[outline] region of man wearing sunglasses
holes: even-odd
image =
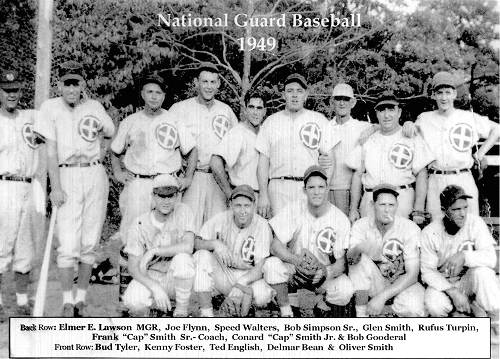
[[[163,174],[154,178],[152,185],[152,210],[139,216],[126,231],[126,245],[123,251],[128,254],[128,269],[133,278],[123,296],[123,304],[129,309],[129,313],[133,316],[149,316],[151,307],[167,313],[172,309],[170,298],[175,299],[176,307],[173,316],[178,317],[186,317],[188,313],[188,308],[194,275],[194,266],[192,256],[194,237],[194,226],[193,215],[188,206],[180,202],[180,185],[177,179],[168,174]]]
[[[249,184],[258,193],[257,168],[259,155],[255,148],[255,144],[258,131],[266,113],[266,102],[262,95],[257,93],[251,93],[245,97],[245,109],[243,121],[234,126],[223,138],[214,151],[211,159],[210,166],[217,182],[229,201],[230,196],[233,188],[240,185]],[[225,166],[229,169],[226,174]]]
[[[95,248],[99,241],[106,213],[108,194],[108,178],[104,167],[101,162],[103,155],[101,144],[103,138],[111,138],[115,130],[113,122],[101,104],[97,101],[84,97],[85,82],[81,65],[73,61],[69,61],[61,65],[59,72],[59,90],[62,96],[45,101],[40,108],[39,119],[35,124],[35,130],[46,139],[47,161],[51,187],[50,199],[53,206],[58,206],[55,234],[59,241],[57,264],[60,269],[60,278],[63,294],[63,317],[83,316],[86,294],[93,265],[95,261]],[[78,266],[78,278],[76,296],[73,296],[74,265]]]

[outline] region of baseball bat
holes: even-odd
[[[43,316],[45,302],[46,292],[48,277],[48,272],[50,264],[50,257],[52,246],[53,235],[57,213],[57,206],[52,207],[52,211],[45,249],[42,265],[40,271],[40,275],[39,279],[35,298],[35,302],[33,312],[33,317],[39,317]]]

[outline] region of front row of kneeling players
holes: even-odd
[[[315,316],[331,316],[334,306],[345,306],[355,296],[357,316],[378,316],[387,304],[391,304],[392,311],[399,316],[447,316],[452,312],[472,313],[477,316],[489,316],[497,320],[499,305],[500,289],[493,270],[496,260],[492,237],[483,219],[467,212],[468,195],[459,186],[448,186],[440,195],[443,216],[421,231],[412,221],[396,215],[398,190],[390,185],[380,185],[373,189],[374,215],[360,219],[351,226],[347,217],[328,201],[327,175],[320,166],[312,166],[304,173],[304,191],[307,198],[299,203],[291,203],[268,222],[256,213],[256,197],[253,189],[246,185],[236,187],[230,195],[230,209],[211,218],[196,235],[190,210],[178,200],[179,186],[176,179],[168,174],[154,178],[152,211],[139,217],[127,232],[125,250],[129,256],[129,269],[134,279],[123,296],[123,302],[132,315],[148,315],[151,306],[166,311],[171,309],[170,297],[176,301],[174,316],[187,316],[191,293],[195,292],[199,301],[201,316],[213,317],[212,296],[221,293],[226,297],[221,315],[246,316],[251,303],[258,307],[266,306],[275,297],[282,317],[299,316],[297,289],[311,290],[316,297]],[[417,281],[420,271],[422,283]]]

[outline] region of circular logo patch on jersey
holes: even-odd
[[[173,126],[167,123],[161,123],[156,127],[155,132],[155,136],[158,143],[162,148],[169,150],[175,150],[178,139],[178,133],[177,129]]]
[[[78,127],[78,133],[85,141],[90,142],[94,142],[97,138],[98,133],[101,125],[101,121],[97,117],[90,115],[85,115],[80,121]]]
[[[412,162],[413,158],[413,151],[408,145],[400,143],[394,143],[390,149],[389,154],[389,161],[392,165],[398,169],[405,169],[409,168]]]
[[[316,244],[319,251],[325,254],[329,255],[333,253],[334,245],[334,244],[336,240],[336,234],[332,227],[326,227],[319,232],[316,238]]]
[[[463,242],[459,245],[458,252],[466,250],[470,251],[475,249],[475,246],[473,241],[471,240],[467,240]]]
[[[22,135],[23,139],[25,142],[31,149],[35,149],[39,147],[39,145],[36,140],[37,139],[37,135],[33,130],[33,125],[29,123],[25,123],[22,128]]]
[[[383,256],[387,258],[388,260],[392,262],[396,260],[403,252],[403,245],[401,241],[397,239],[393,238],[394,239],[390,239],[383,245],[382,252]]]
[[[228,118],[224,115],[217,115],[213,118],[212,123],[212,127],[214,132],[220,140],[227,133],[230,128],[230,122]]]
[[[457,123],[450,129],[449,134],[449,140],[451,144],[454,149],[460,152],[464,152],[468,151],[472,148],[473,144],[473,131],[472,127],[468,124],[464,123]]]
[[[316,123],[310,122],[303,125],[299,131],[299,135],[300,139],[305,146],[316,151],[319,147],[321,138],[321,131],[319,127]]]
[[[242,245],[241,250],[241,254],[242,260],[248,263],[253,263],[255,258],[254,259],[255,253],[255,239],[251,236],[250,236],[246,239],[245,239]]]

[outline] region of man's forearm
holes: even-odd
[[[353,174],[352,178],[350,196],[351,198],[350,209],[352,211],[358,210],[359,204],[361,197],[361,191],[362,187],[361,180],[361,175],[360,171],[355,171]]]
[[[52,190],[60,190],[62,189],[60,180],[59,167],[56,150],[55,147],[55,143],[47,143],[46,149],[47,157],[47,169],[49,174],[50,182]]]
[[[272,243],[271,246],[271,254],[277,257],[283,261],[283,262],[290,263],[294,265],[297,265],[299,261],[298,257],[288,250],[288,249],[282,242],[275,238]]]
[[[417,282],[418,277],[418,273],[407,273],[400,276],[396,281],[386,288],[380,293],[387,300],[394,297],[410,286]]]
[[[269,172],[269,158],[266,156],[262,154],[259,155],[258,169],[257,171],[259,187],[260,194],[263,195],[268,196],[268,192]]]
[[[481,160],[487,152],[497,143],[500,137],[500,130],[498,125],[494,125],[491,130],[488,137],[481,147],[478,150],[477,155],[478,155]]]
[[[428,177],[427,173],[427,169],[425,167],[420,171],[419,171],[416,177],[416,185],[415,194],[414,209],[419,211],[423,211],[425,207],[425,202],[427,191]]]
[[[229,182],[227,174],[224,168],[224,164],[223,160],[220,156],[216,155],[212,155],[210,162],[210,167],[217,183],[223,192],[226,196],[226,199],[230,197],[231,190],[231,186]]]
[[[193,147],[191,151],[189,153],[187,161],[187,166],[185,174],[186,179],[187,178],[192,178],[197,165],[198,157],[198,151],[196,147]]]

